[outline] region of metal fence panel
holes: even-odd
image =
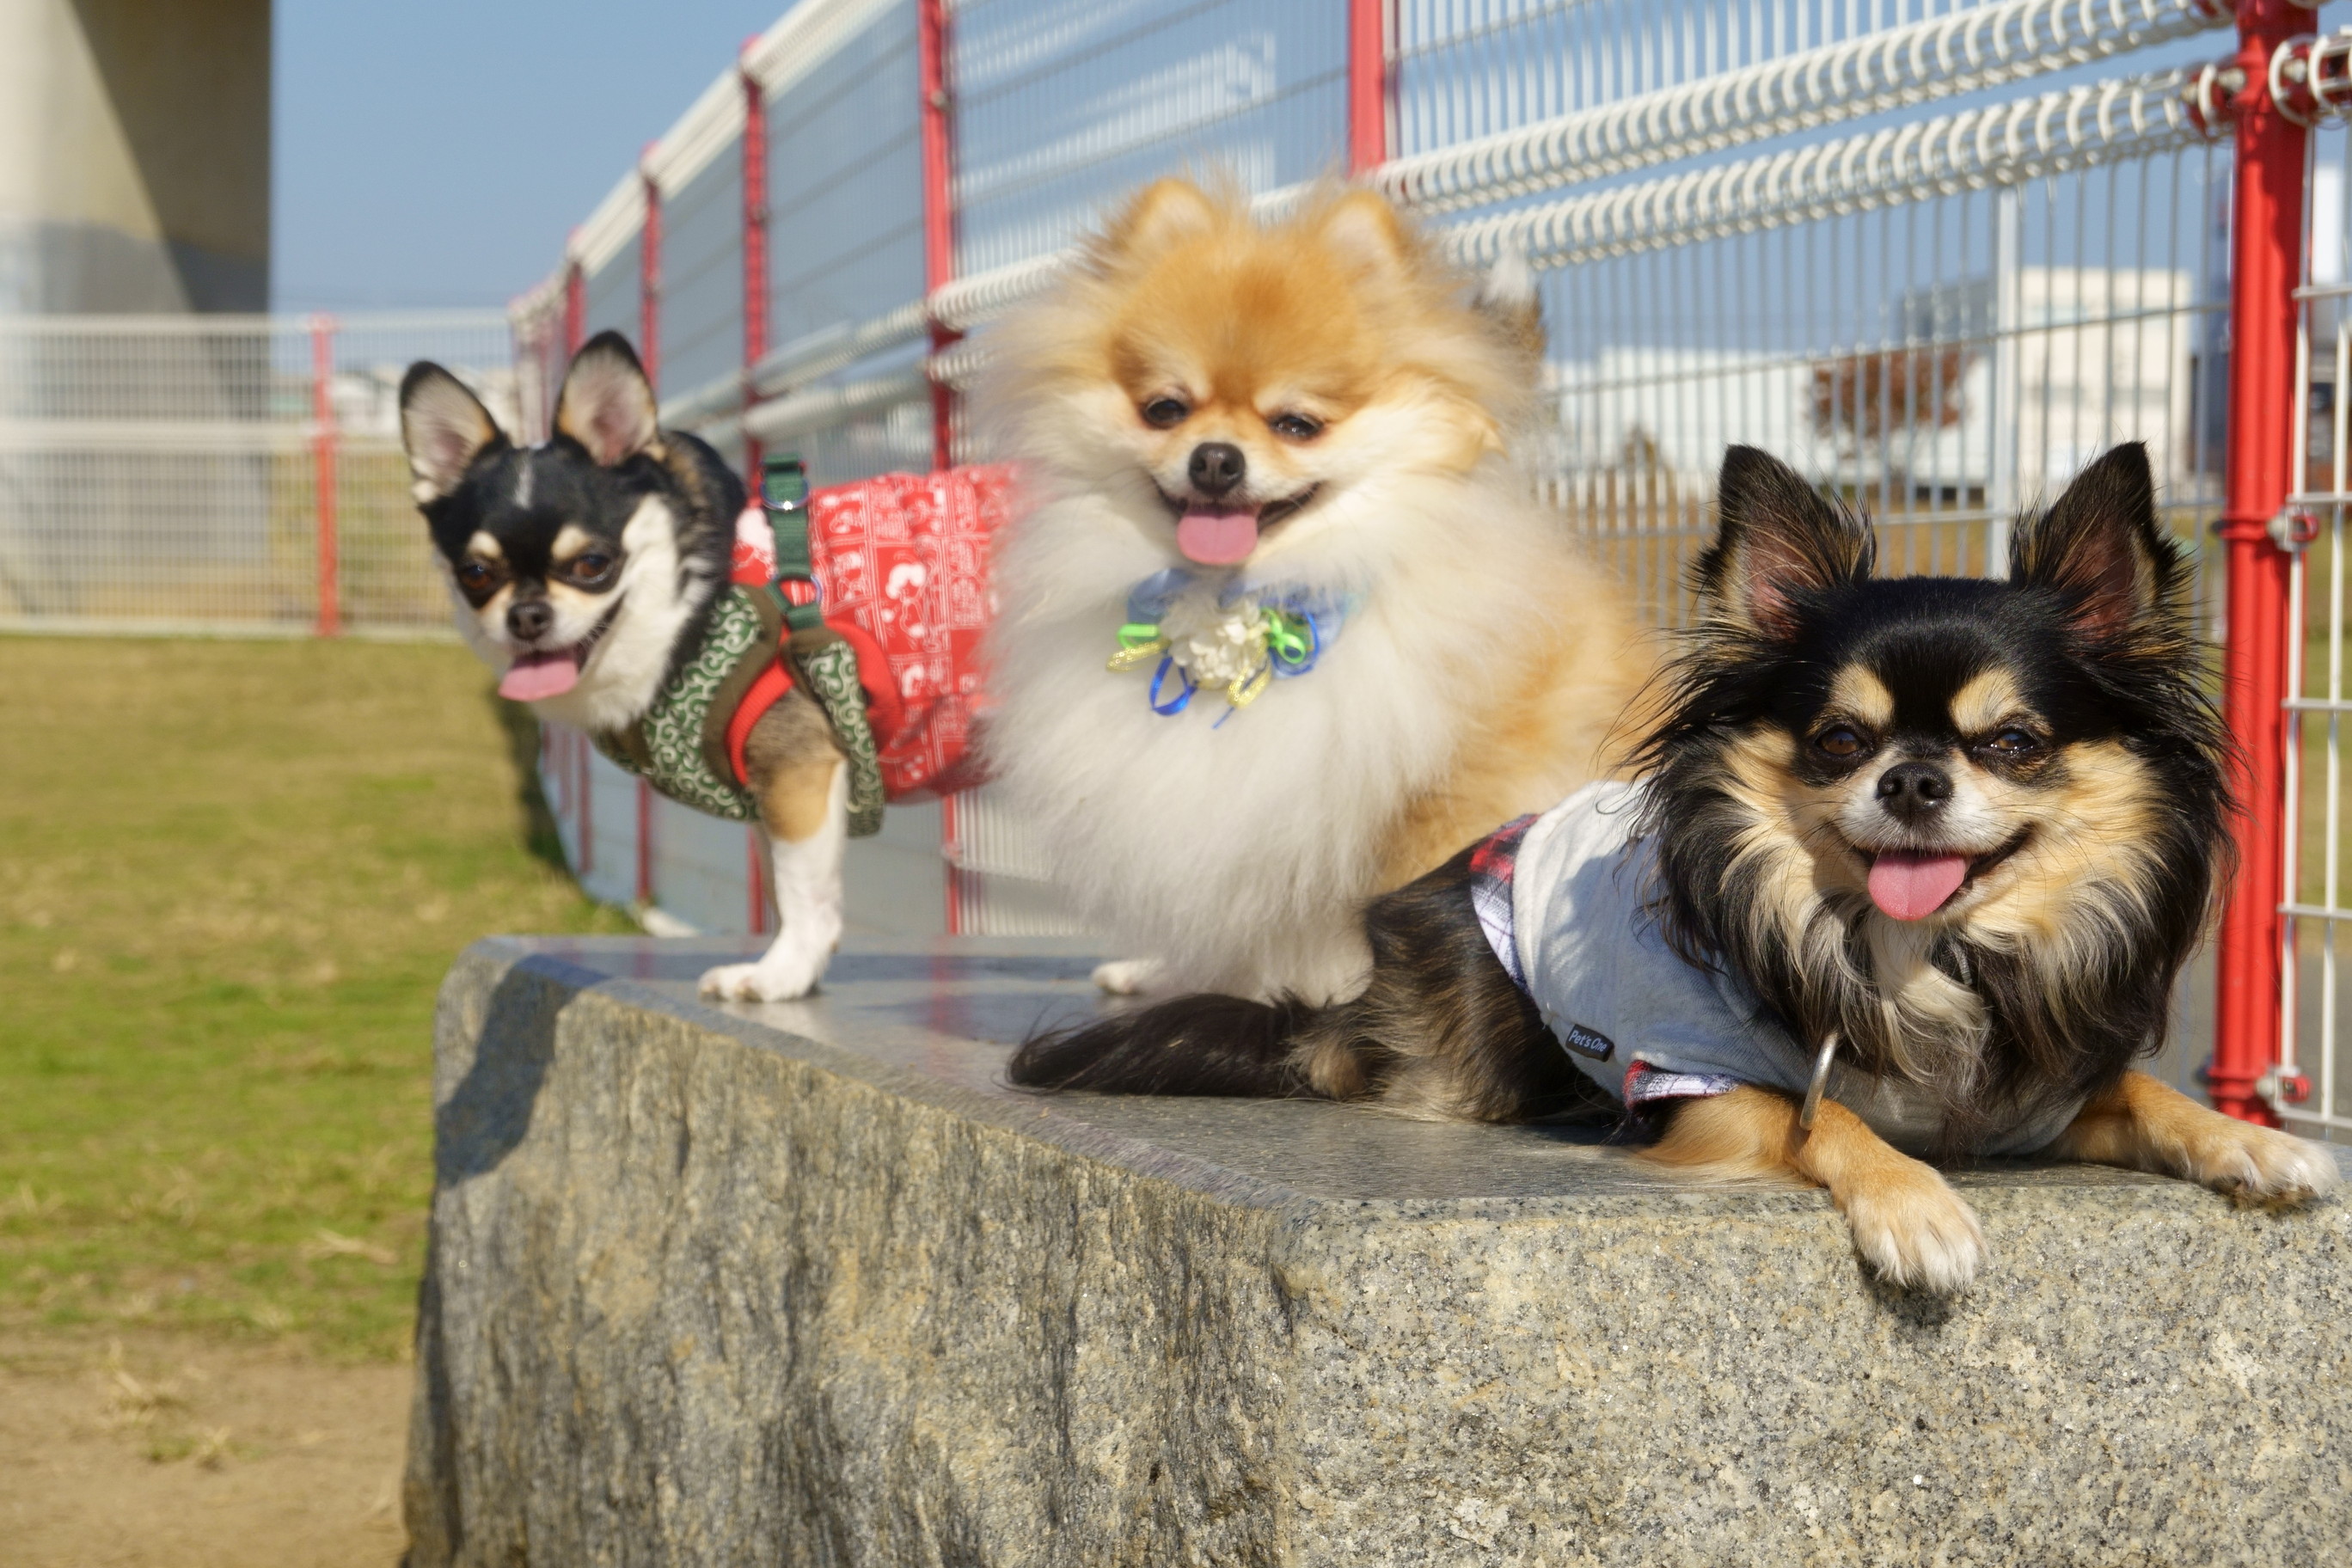
[[[1145,0],[974,0],[954,9],[959,273],[982,272],[1066,247],[1095,223],[1106,206],[1146,179],[1184,168],[1228,173],[1255,193],[1345,171],[1346,9],[1339,5],[1271,5],[1238,0],[1170,5]]]
[[[0,319],[0,624],[25,629],[300,634],[322,624],[321,591],[331,591],[341,626],[364,633],[446,635],[449,605],[417,517],[398,442],[396,386],[412,359],[438,358],[467,379],[503,420],[516,417],[516,380],[506,319],[495,312],[307,318],[58,317]],[[320,474],[333,475],[331,496],[320,495]]]
[[[2298,368],[2301,472],[2294,508],[2308,535],[2295,562],[2289,637],[2285,1027],[2278,1091],[2290,1126],[2338,1138],[2352,1132],[2352,1058],[2345,1047],[2346,923],[2352,921],[2352,889],[2347,883],[2345,720],[2352,711],[2352,672],[2347,668],[2347,549],[2352,549],[2352,465],[2343,388],[2352,384],[2352,219],[2345,196],[2352,139],[2340,125],[2315,134],[2301,308],[2303,349]]]
[[[1550,341],[1547,420],[1524,448],[1528,479],[1667,625],[1688,616],[1683,572],[1707,529],[1713,470],[1727,442],[1763,444],[1875,515],[1890,571],[2000,571],[2010,521],[2115,440],[2149,443],[2171,526],[2200,559],[2200,598],[2221,630],[2210,525],[2221,503],[2231,151],[2210,130],[2230,7],[2212,0],[803,0],[741,57],[762,88],[768,228],[764,357],[745,366],[745,267],[741,83],[723,75],[583,226],[571,286],[543,289],[516,318],[517,353],[471,339],[445,350],[527,436],[541,432],[568,338],[642,325],[644,188],[656,193],[664,413],[744,458],[749,440],[803,454],[818,484],[929,466],[937,445],[932,384],[961,385],[987,350],[987,321],[1049,279],[1066,247],[1139,182],[1162,173],[1228,174],[1271,201],[1386,142],[1391,160],[1367,172],[1475,266],[1517,251],[1538,268]],[[388,395],[407,350],[355,321],[337,339],[323,418],[304,323],[221,321],[131,339],[0,324],[0,614],[19,619],[299,626],[320,616],[321,511],[339,522],[338,601],[358,626],[421,626],[443,614],[399,479]],[[2352,1127],[2336,1061],[2336,934],[2343,923],[2338,804],[2345,437],[2345,139],[2326,132],[2315,163],[2305,379],[2315,542],[2298,569],[2309,612],[2298,642],[2292,954],[2302,972],[2290,1010],[2316,1085],[2305,1119]],[[751,843],[741,829],[655,807],[642,845],[636,787],[569,736],[551,732],[544,772],[583,879],[616,901],[648,892],[706,930],[758,925]],[[905,908],[945,903],[967,930],[1050,930],[1063,923],[1021,829],[981,790],[940,811],[898,811],[864,870]],[[107,563],[152,548],[159,529],[191,565],[165,590]],[[924,100],[927,25],[945,27],[945,94]],[[926,295],[927,244],[950,234],[953,280]],[[320,496],[318,436],[335,427],[335,490]],[[1386,16],[1387,38],[1368,54],[1351,31]],[[951,178],[924,153],[952,131]]]
[[[740,153],[730,145],[664,205],[661,290],[662,330],[657,391],[665,395],[730,374],[740,365],[742,346]]]
[[[771,342],[780,345],[877,316],[921,296],[923,284],[915,7],[912,0],[895,0],[840,43],[820,68],[806,71],[768,108],[771,229]]]
[[[1474,262],[1516,248],[1542,268],[1553,419],[1528,447],[1528,479],[1625,575],[1648,614],[1670,624],[1688,614],[1681,574],[1706,529],[1713,468],[1727,441],[1765,444],[1875,513],[1895,570],[1998,571],[2009,518],[2112,440],[2149,441],[2177,531],[2200,547],[2218,497],[2228,153],[2188,111],[2189,75],[2157,70],[2213,58],[2227,12],[2205,0],[1397,0],[1383,56],[1389,163],[1370,176],[1428,215]],[[929,363],[958,385],[986,349],[986,320],[1048,277],[1056,254],[1140,181],[1162,173],[1230,174],[1263,195],[1338,171],[1350,146],[1349,28],[1368,9],[1342,5],[958,0],[949,5],[956,280],[928,302],[929,317],[977,336]],[[772,34],[821,40],[770,100],[772,316],[760,404],[740,419],[725,371],[664,380],[675,413],[732,445],[741,430],[805,455],[819,484],[928,465],[933,437],[923,360],[921,104],[915,74],[922,1],[810,0]],[[944,846],[961,916],[976,930],[1041,930],[1062,924],[1022,831],[980,790],[958,799]],[[625,258],[605,228],[587,293],[605,299]],[[681,121],[677,146],[702,146],[712,128]],[[603,215],[625,219],[628,193],[618,186]]]
[[[2122,439],[2147,441],[2182,538],[2197,548],[2220,500],[2211,370],[2227,290],[2211,232],[2227,189],[2227,153],[2210,145],[1980,192],[1933,193],[1880,209],[1561,268],[1545,275],[1559,421],[1543,470],[1543,489],[1621,570],[1653,618],[1676,624],[1687,614],[1684,570],[1707,532],[1712,469],[1729,442],[1759,444],[1871,510],[1879,523],[1890,571],[1975,574],[2002,569],[2009,518],[2050,495],[2089,458]]]
[[[642,249],[640,238],[633,235],[617,251],[588,274],[584,283],[583,336],[590,337],[607,330],[623,331],[634,343],[639,336],[642,315]]]

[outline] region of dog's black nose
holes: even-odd
[[[1877,781],[1876,795],[1883,807],[1900,820],[1912,823],[1930,816],[1950,800],[1953,785],[1948,773],[1935,764],[1915,761],[1903,763],[1888,769]]]
[[[1246,473],[1246,459],[1240,448],[1229,443],[1211,442],[1197,446],[1190,458],[1189,479],[1194,489],[1204,496],[1221,497],[1241,483]]]
[[[529,599],[514,603],[508,611],[507,621],[510,636],[520,641],[529,642],[536,640],[546,633],[552,625],[553,614],[551,606],[545,600]]]

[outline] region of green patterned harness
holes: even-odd
[[[736,779],[727,735],[733,717],[759,677],[780,658],[787,661],[796,683],[823,707],[849,764],[848,833],[853,837],[870,837],[880,828],[885,798],[877,747],[867,716],[856,650],[824,623],[820,603],[793,605],[772,582],[761,589],[730,584],[715,606],[701,647],[663,686],[646,713],[625,729],[591,735],[598,751],[666,796],[709,815],[730,820],[758,820],[757,798]],[[776,540],[778,578],[814,581],[806,533],[805,483],[797,459],[779,458],[767,464],[763,500]]]

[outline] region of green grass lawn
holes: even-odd
[[[493,931],[625,930],[619,916],[592,905],[550,859],[544,816],[525,789],[531,738],[467,653],[450,646],[0,638],[0,1323],[180,1325],[289,1340],[333,1357],[392,1357],[404,1351],[421,1259],[430,1173],[429,1032],[436,985],[454,955],[474,937]]]

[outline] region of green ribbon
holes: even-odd
[[[1269,605],[1264,611],[1265,644],[1270,658],[1276,663],[1297,668],[1308,664],[1314,651],[1306,618]]]

